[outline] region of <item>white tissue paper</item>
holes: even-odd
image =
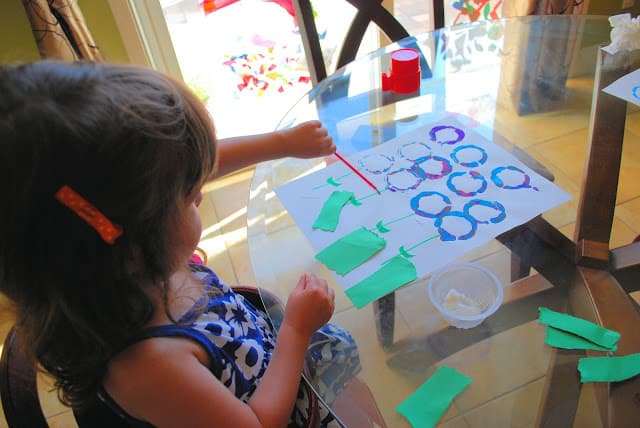
[[[609,21],[612,27],[610,36],[611,40],[611,44],[602,49],[611,54],[614,54],[621,51],[628,51],[638,49],[640,49],[640,17],[631,18],[631,14],[627,13],[609,17]]]

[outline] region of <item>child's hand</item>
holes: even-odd
[[[334,299],[335,297],[333,289],[329,288],[326,280],[319,278],[312,274],[304,273],[300,278],[296,287],[288,297],[283,324],[287,324],[293,329],[306,337],[310,337],[317,330],[329,321],[334,310]]]
[[[332,138],[318,120],[305,122],[290,129],[280,131],[283,143],[284,152],[289,156],[301,158],[311,158],[334,154],[336,148]]]

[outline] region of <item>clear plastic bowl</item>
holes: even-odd
[[[476,326],[498,309],[503,299],[503,290],[502,285],[496,276],[490,271],[480,265],[468,263],[460,263],[446,266],[433,274],[428,283],[428,295],[432,303],[450,325],[459,328],[468,329]]]

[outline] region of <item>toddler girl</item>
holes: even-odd
[[[41,62],[0,67],[0,182],[4,188],[0,222],[0,290],[16,303],[19,328],[28,335],[32,355],[55,379],[61,400],[79,410],[94,404],[98,396],[133,426],[182,427],[273,427],[305,422],[304,408],[295,406],[306,349],[313,334],[331,318],[335,296],[324,280],[304,273],[288,300],[277,339],[266,315],[218,279],[206,266],[188,264],[202,234],[198,206],[202,198],[201,187],[206,181],[254,163],[283,156],[314,157],[334,153],[334,142],[318,121],[304,123],[287,131],[216,141],[213,124],[203,105],[184,85],[150,69],[103,63]]]

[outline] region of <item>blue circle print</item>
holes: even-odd
[[[449,190],[460,196],[467,197],[474,196],[478,194],[483,193],[487,188],[487,181],[481,174],[476,171],[471,171],[467,172],[458,172],[452,173],[449,177],[447,181],[447,186]],[[454,183],[454,179],[465,175],[469,175],[473,180],[479,181],[477,189],[473,191],[469,191],[458,189]]]
[[[418,194],[411,199],[410,204],[413,211],[418,215],[424,217],[432,218],[436,218],[445,213],[449,212],[451,209],[451,200],[445,195],[441,193],[433,191],[426,191]],[[420,202],[423,198],[427,198],[433,196],[440,197],[442,201],[444,206],[439,211],[435,212],[427,212],[426,210],[420,209]]]
[[[531,188],[530,183],[530,177],[522,170],[514,166],[502,166],[494,169],[491,174],[491,179],[494,184],[498,187],[509,190],[525,188]],[[516,185],[511,185],[505,184],[500,175],[502,173],[506,171],[514,171],[520,173],[522,176],[522,182]],[[536,187],[532,189],[537,190]]]
[[[464,213],[467,215],[472,217],[478,224],[498,223],[502,221],[506,218],[506,211],[503,205],[496,201],[487,201],[478,199],[474,199],[466,203],[464,207]],[[477,206],[483,206],[494,210],[498,213],[493,217],[486,220],[479,220],[470,213],[471,209]]]
[[[469,167],[475,167],[479,166],[483,164],[487,161],[488,156],[485,150],[477,146],[473,145],[465,145],[457,147],[451,154],[451,157],[454,161],[462,166]],[[474,150],[478,152],[477,160],[473,161],[462,162],[458,158],[458,153],[464,150]]]
[[[462,212],[456,211],[452,211],[443,214],[437,218],[434,224],[438,231],[440,235],[442,241],[466,240],[474,236],[477,229],[477,224],[475,220],[470,216]],[[467,232],[457,236],[450,232],[445,229],[443,225],[443,221],[449,217],[454,217],[461,218],[467,221],[469,225],[469,229]]]

